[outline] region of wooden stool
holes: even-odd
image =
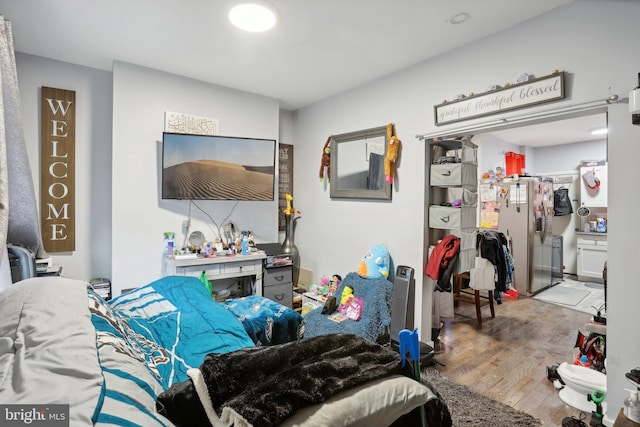
[[[469,273],[455,274],[454,272],[453,277],[453,292],[454,306],[457,306],[459,301],[475,304],[477,320],[480,325],[482,322],[481,307],[489,305],[492,318],[495,318],[495,313],[493,301],[493,291],[487,291],[487,296],[481,295],[479,290],[475,290],[470,288],[462,288],[462,283],[464,279],[470,280]]]

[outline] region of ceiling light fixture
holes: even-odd
[[[470,18],[470,14],[465,12],[461,12],[456,14],[450,18],[448,22],[455,25],[457,24],[461,24],[469,20]]]
[[[272,8],[261,2],[259,3],[245,3],[237,5],[231,9],[228,16],[233,25],[243,30],[251,32],[262,32],[270,29],[276,24],[276,15]]]
[[[592,131],[591,132],[592,135],[603,135],[608,133],[608,129],[606,128],[600,128]]]

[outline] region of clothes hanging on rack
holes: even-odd
[[[504,250],[508,250],[508,242],[503,233],[493,230],[482,230],[478,232],[476,246],[479,256],[488,260],[495,266],[495,286],[494,299],[500,304],[502,301],[502,293],[508,289],[507,284],[508,275],[507,272],[507,257]],[[511,262],[511,270],[513,265]]]
[[[437,282],[435,290],[451,292],[451,276],[454,265],[458,258],[460,245],[460,238],[454,235],[446,236],[435,246],[430,255],[425,269],[425,273],[429,277]]]
[[[506,265],[506,288],[508,289],[512,287],[514,280],[513,272],[515,269],[515,264],[512,256],[508,246],[503,244],[503,249]]]

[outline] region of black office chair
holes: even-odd
[[[15,283],[21,280],[36,277],[36,259],[35,254],[28,249],[17,245],[7,244],[7,249],[9,257],[12,279],[12,283]]]

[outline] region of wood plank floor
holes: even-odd
[[[560,426],[563,418],[567,416],[580,416],[580,411],[565,404],[558,398],[558,392],[547,378],[546,368],[557,362],[571,361],[577,334],[592,317],[588,314],[522,296],[518,299],[505,299],[501,305],[495,305],[496,317],[491,319],[488,305],[482,308],[483,324],[477,323],[474,304],[460,303],[453,320],[445,323],[434,346],[437,367],[442,374],[455,382],[466,385],[474,391],[540,418],[546,426]],[[586,425],[591,414],[587,414]]]

